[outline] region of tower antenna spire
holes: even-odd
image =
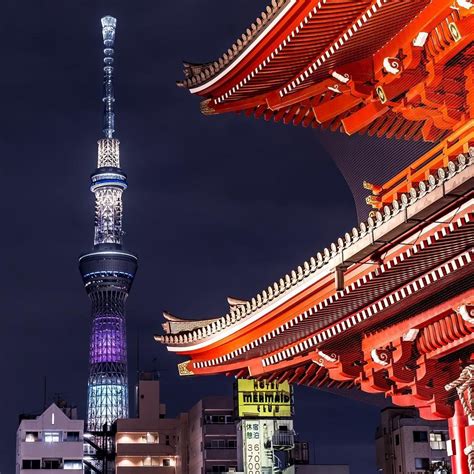
[[[115,130],[115,122],[114,103],[115,101],[113,83],[113,74],[115,31],[117,22],[116,18],[110,16],[106,16],[101,19],[104,50],[104,66],[103,99],[104,107],[103,128],[104,136],[107,138],[112,138]]]

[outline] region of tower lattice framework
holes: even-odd
[[[95,196],[95,217],[94,246],[92,251],[79,257],[79,265],[85,287],[92,304],[91,317],[91,333],[89,351],[89,369],[87,408],[87,427],[89,431],[97,432],[110,427],[117,418],[128,418],[128,385],[125,305],[137,268],[137,256],[123,249],[122,242],[122,195],[127,186],[126,176],[120,167],[119,140],[113,137],[115,126],[113,79],[114,50],[116,19],[108,16],[102,19],[102,31],[104,43],[104,137],[98,141],[98,160],[97,167],[91,178],[91,190]]]

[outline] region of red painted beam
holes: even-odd
[[[469,471],[467,457],[463,450],[466,448],[466,442],[465,429],[468,425],[466,416],[464,415],[463,408],[460,401],[456,400],[454,405],[455,411],[454,416],[448,420],[450,443],[451,441],[451,447],[453,454],[451,457],[451,463],[453,471],[453,474],[470,474]]]
[[[378,101],[370,103],[353,113],[348,117],[341,120],[343,128],[346,134],[353,135],[371,123],[376,119],[389,111],[389,107]]]

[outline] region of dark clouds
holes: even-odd
[[[0,76],[0,132],[2,285],[0,338],[2,373],[0,451],[0,472],[13,473],[17,414],[42,409],[43,377],[47,376],[49,397],[58,392],[84,410],[88,366],[89,305],[77,268],[77,256],[91,247],[93,234],[93,197],[88,188],[88,178],[96,163],[96,144],[101,128],[101,44],[99,18],[107,13],[118,17],[116,73],[117,135],[121,141],[122,162],[131,183],[125,195],[126,245],[140,255],[140,267],[128,304],[130,376],[134,378],[137,333],[140,338],[141,368],[151,368],[155,357],[162,372],[164,398],[172,414],[188,408],[206,393],[232,393],[227,379],[179,379],[176,373],[177,358],[152,341],[153,333],[159,331],[163,307],[182,316],[199,317],[223,313],[226,295],[248,298],[352,227],[356,221],[352,197],[342,177],[311,130],[267,123],[238,116],[203,117],[199,112],[198,100],[173,85],[181,76],[181,60],[207,61],[218,56],[241,33],[266,2],[251,0],[225,3],[213,0],[171,2],[143,1],[14,1],[3,3],[0,33],[2,72]],[[318,462],[352,462],[352,474],[365,474],[374,469],[372,443],[378,408],[310,390],[297,390],[297,429],[314,441]]]

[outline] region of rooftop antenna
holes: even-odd
[[[137,376],[138,381],[140,378],[140,334],[138,329],[137,328],[136,341],[136,356]]]
[[[106,16],[101,19],[104,48],[104,81],[103,86],[104,92],[103,101],[104,105],[103,130],[105,138],[113,138],[113,134],[115,130],[115,116],[113,107],[115,102],[113,84],[113,73],[115,32],[117,20],[111,16]]]
[[[43,409],[44,411],[47,407],[46,405],[47,403],[47,378],[48,377],[44,376],[43,385]]]

